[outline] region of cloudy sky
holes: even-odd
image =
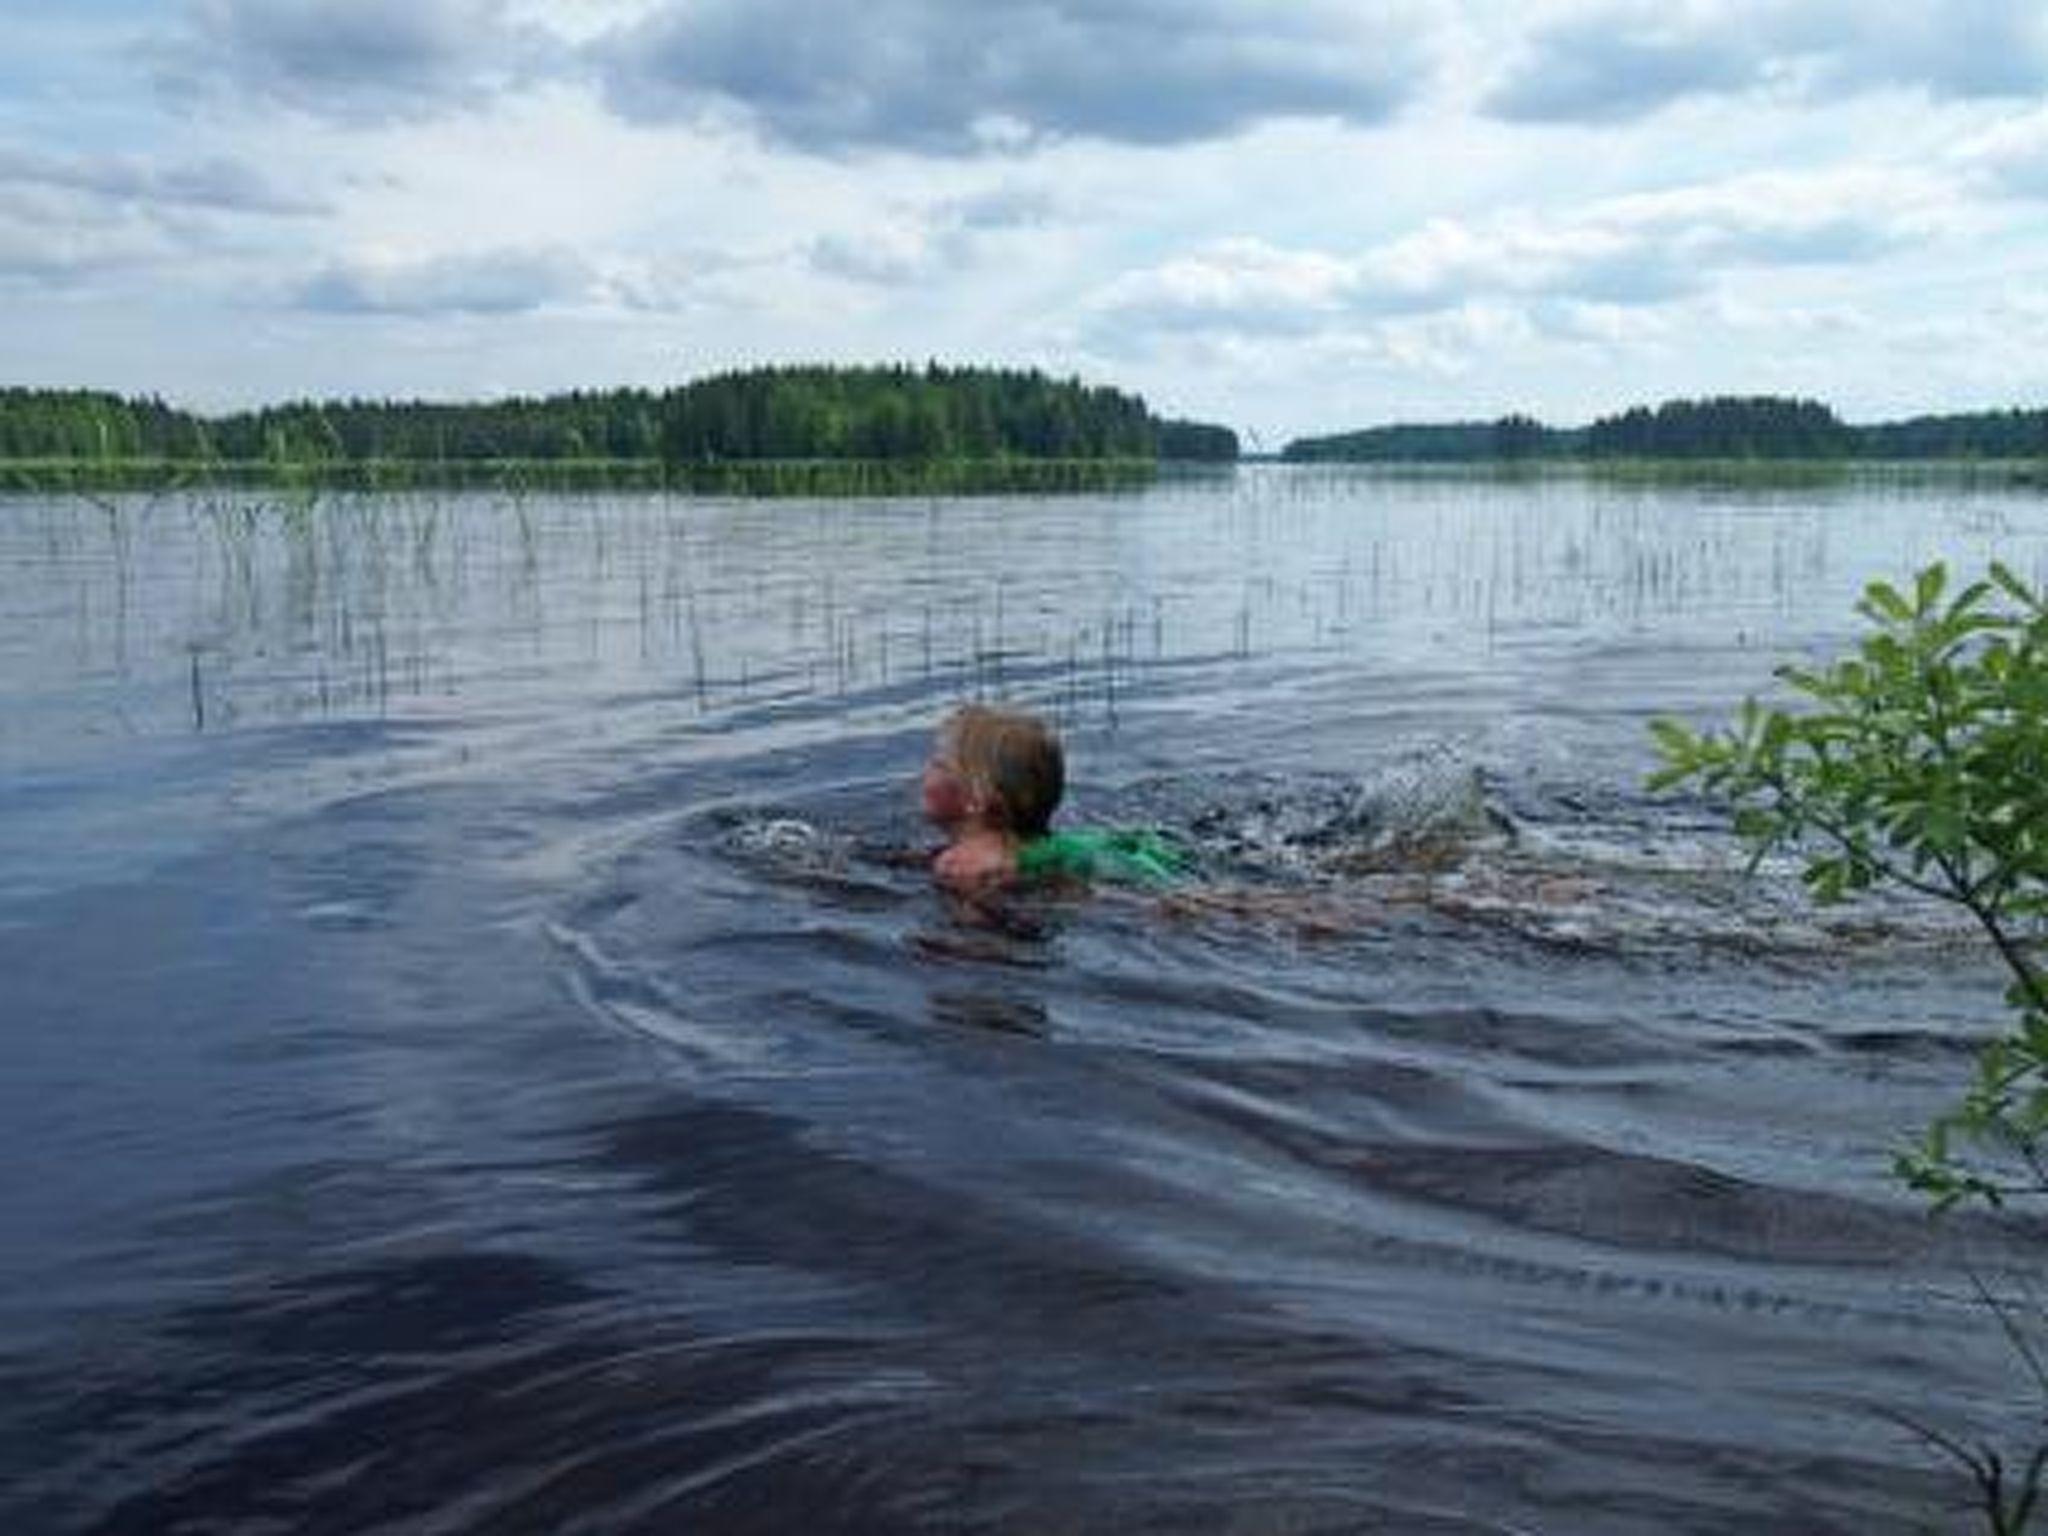
[[[1852,419],[2048,401],[2048,3],[2038,0],[145,0],[0,0],[0,383],[102,386],[212,409],[305,394],[459,398],[680,379],[761,361],[927,359],[1028,364],[1140,389],[1159,409],[1227,422],[1263,441],[1378,422],[1534,413],[1558,424],[1683,393],[1790,392],[1823,397]]]

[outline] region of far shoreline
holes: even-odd
[[[849,499],[921,496],[1129,492],[1177,478],[1218,479],[1240,468],[1284,471],[1307,478],[1479,479],[1524,483],[1579,480],[1666,485],[1799,486],[1870,479],[2048,489],[2048,462],[2025,457],[1811,458],[1625,458],[1291,459],[1278,454],[1247,454],[1231,462],[1137,458],[1037,459],[735,459],[677,464],[653,459],[328,460],[322,461],[53,458],[0,460],[0,496],[267,492],[299,496],[464,491],[517,495],[634,492],[716,497]]]

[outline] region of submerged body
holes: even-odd
[[[1192,859],[1181,846],[1162,833],[1149,829],[1090,828],[1061,829],[1021,844],[1014,853],[1014,873],[1019,878],[1119,883],[1151,887],[1171,886],[1192,872]]]

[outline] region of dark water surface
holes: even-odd
[[[1641,793],[1649,715],[1724,711],[1782,659],[1842,643],[1860,583],[1938,557],[2048,567],[2048,505],[2019,493],[1886,485],[1730,492],[1254,469],[1117,496],[836,503],[461,496],[0,501],[0,1531],[37,1532],[1189,1531],[1854,1532],[1964,1529],[1963,1486],[1892,1414],[1968,1437],[2024,1429],[2025,1377],[1969,1279],[2039,1270],[2038,1230],[1966,1217],[1934,1224],[1885,1175],[1886,1153],[1957,1090],[1999,1008],[1991,964],[1944,916],[1894,902],[1815,918],[1779,870],[1749,883],[1712,815]],[[975,694],[1042,707],[1069,731],[1076,820],[1162,823],[1202,850],[1207,875],[1178,897],[1025,898],[995,917],[957,909],[891,853],[919,845],[910,792],[935,719]]]

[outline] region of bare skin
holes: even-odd
[[[986,890],[1016,877],[1018,839],[1007,830],[997,797],[969,781],[945,754],[942,744],[925,766],[921,787],[922,808],[927,819],[946,837],[946,845],[935,857],[931,867],[936,880],[951,889],[964,892]]]
[[[941,883],[958,890],[978,890],[1007,883],[1016,876],[1016,840],[997,829],[979,828],[959,836],[936,856],[932,865],[934,875]]]

